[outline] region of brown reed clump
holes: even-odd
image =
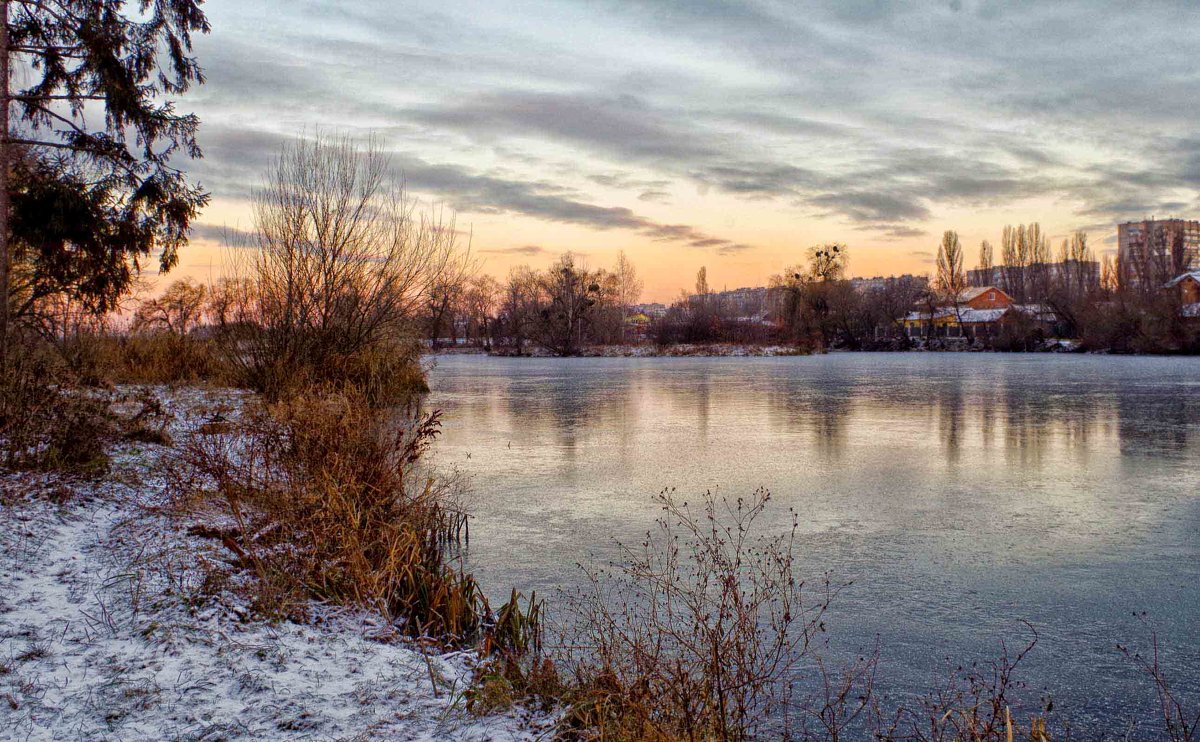
[[[260,588],[259,609],[278,616],[294,613],[309,599],[373,609],[398,622],[405,636],[433,638],[452,645],[476,640],[489,617],[477,583],[447,555],[466,523],[454,503],[452,487],[420,474],[417,462],[438,433],[440,423],[437,411],[400,426],[353,391],[294,395],[269,406],[248,410],[243,420],[206,435],[198,432],[182,444],[183,467],[173,481],[178,501],[206,500],[217,503],[225,518],[222,526],[197,531],[220,539],[233,554],[235,564],[256,574]]]
[[[80,332],[58,342],[59,350],[68,366],[83,385],[104,387],[116,384],[144,384],[187,385],[205,383],[228,386],[237,380],[233,369],[212,340],[193,334],[180,334],[163,329],[119,334],[96,332]]]

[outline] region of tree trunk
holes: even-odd
[[[9,141],[10,68],[8,23],[9,15],[9,0],[0,0],[0,358],[6,358],[9,350],[10,300],[10,255],[9,232],[10,202],[10,146]]]

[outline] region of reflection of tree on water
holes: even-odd
[[[1075,380],[1070,386],[1061,382],[1050,383],[1036,379],[1022,379],[1017,383],[1007,383],[997,390],[996,403],[1001,406],[1005,433],[1006,458],[1011,465],[1040,469],[1044,464],[1048,450],[1057,447],[1067,450],[1076,449],[1082,458],[1092,444],[1094,434],[1114,413],[1111,401],[1104,392],[1083,380]]]
[[[838,460],[844,455],[853,404],[859,393],[860,379],[835,368],[822,366],[811,369],[808,375],[782,375],[772,378],[770,384],[767,409],[774,425],[790,432],[801,431],[809,433],[818,453],[829,460]]]
[[[576,456],[586,452],[588,446],[603,438],[615,438],[623,451],[634,444],[636,425],[631,422],[641,415],[640,402],[646,391],[644,383],[640,383],[637,369],[621,365],[619,360],[596,367],[580,360],[577,367],[568,362],[555,364],[551,373],[537,373],[521,379],[502,395],[503,404],[516,438],[521,439],[535,438],[552,441],[565,452],[568,461],[574,461]]]
[[[935,400],[937,408],[939,438],[945,455],[949,463],[955,464],[959,461],[964,425],[964,399],[963,380],[959,375],[946,380],[942,385]]]
[[[1192,432],[1200,426],[1200,394],[1187,395],[1163,395],[1160,390],[1150,389],[1127,388],[1116,391],[1116,406],[1118,413],[1118,429],[1122,455],[1145,456],[1157,456],[1168,455],[1175,457],[1187,452]]]

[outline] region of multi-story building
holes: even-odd
[[[1165,219],[1123,223],[1118,225],[1118,262],[1121,280],[1135,286],[1158,286],[1173,277],[1187,271],[1200,268],[1200,220]]]
[[[905,274],[900,276],[878,276],[870,278],[862,277],[855,277],[850,279],[851,286],[860,293],[865,293],[871,291],[876,291],[899,285],[911,285],[924,289],[928,284],[928,278],[924,276],[915,276],[911,274]]]
[[[661,318],[666,316],[668,307],[661,303],[645,303],[632,305],[632,309],[635,314],[642,314],[652,320]]]

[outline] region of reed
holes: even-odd
[[[207,529],[204,535],[220,538],[240,566],[258,576],[258,607],[270,615],[292,615],[311,599],[372,609],[392,620],[404,635],[454,646],[473,644],[489,632],[494,644],[512,644],[514,609],[503,609],[497,625],[474,577],[464,571],[453,554],[467,535],[467,517],[457,502],[455,484],[429,476],[419,463],[441,428],[437,410],[401,425],[353,391],[306,392],[248,410],[242,420],[212,434],[192,434],[182,445],[183,463],[171,485],[177,501],[217,503],[224,526]]]
[[[57,341],[57,347],[66,365],[80,382],[88,386],[105,387],[116,384],[193,385],[203,383],[228,386],[237,380],[234,370],[212,340],[192,334],[180,334],[164,330],[154,330],[121,334],[92,331],[75,332]]]

